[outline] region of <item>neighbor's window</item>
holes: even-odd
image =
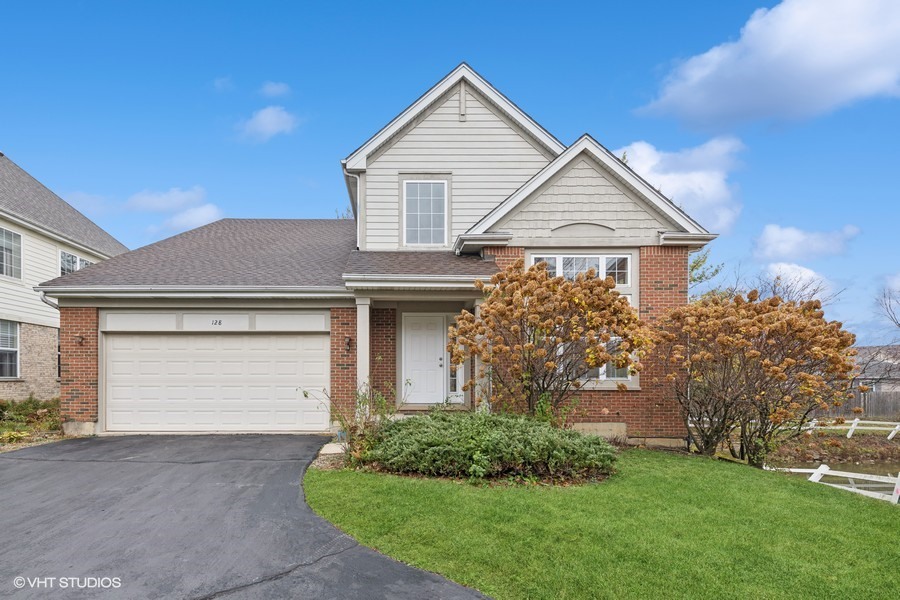
[[[4,229],[0,228],[0,275],[21,279],[22,277],[22,239],[20,234]]]
[[[0,320],[0,378],[18,378],[18,323],[12,321]]]
[[[611,362],[604,365],[590,369],[584,378],[591,380],[628,380],[630,377],[627,366],[620,368]],[[616,354],[620,341],[618,338],[614,338],[607,343],[608,351],[612,354]]]
[[[94,264],[94,263],[70,253],[64,251],[60,251],[60,275],[67,275],[87,266]]]
[[[447,181],[404,181],[404,207],[405,223],[404,227],[405,245],[446,245],[447,195]]]
[[[551,276],[561,275],[569,279],[574,279],[577,274],[586,272],[591,268],[599,275],[605,277],[612,277],[616,284],[626,286],[630,285],[630,258],[626,255],[619,256],[615,255],[535,255],[531,264],[546,262],[548,271]]]

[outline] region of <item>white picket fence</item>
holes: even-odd
[[[900,431],[900,422],[874,421],[865,421],[857,418],[850,421],[845,421],[844,423],[836,424],[826,419],[820,422],[815,418],[807,424],[803,429],[833,429],[835,430],[848,429],[846,437],[851,438],[855,431],[861,431],[865,430],[874,431],[888,431],[887,440],[892,440]]]
[[[810,474],[809,481],[852,492],[876,499],[884,500],[896,505],[900,499],[900,472],[896,477],[832,470],[828,465],[824,464],[815,469],[793,468],[768,468],[774,470],[791,473]],[[846,479],[846,483],[826,482],[821,480],[825,477]]]

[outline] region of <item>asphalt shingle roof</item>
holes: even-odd
[[[392,252],[354,251],[350,255],[346,270],[346,274],[373,275],[409,275],[490,276],[498,271],[496,262],[471,255],[457,255],[451,252],[438,252],[404,251]]]
[[[106,256],[115,256],[128,251],[126,247],[101,228],[30,175],[7,157],[0,153],[0,210]]]
[[[224,219],[121,255],[42,284],[49,287],[92,287],[103,288],[123,286],[229,287],[344,287],[342,276],[349,255],[355,249],[356,229],[354,220]]]

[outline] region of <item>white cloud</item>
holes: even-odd
[[[281,82],[265,81],[259,91],[260,94],[267,97],[278,97],[290,94],[291,90],[290,86],[286,83]]]
[[[860,233],[859,227],[847,225],[838,231],[826,232],[805,231],[795,227],[783,227],[776,224],[768,224],[764,228],[756,244],[755,255],[759,258],[771,260],[779,259],[788,260],[836,255],[842,254],[846,249],[847,243]]]
[[[279,134],[286,134],[292,132],[296,127],[298,123],[297,117],[288,112],[282,106],[269,106],[253,113],[250,119],[238,124],[238,130],[247,138],[259,142],[264,142]]]
[[[680,64],[667,77],[659,97],[644,109],[650,113],[674,115],[695,126],[722,126],[750,120],[789,120],[815,116],[862,99],[881,96],[900,97],[900,2],[892,0],[786,0],[773,8],[756,10],[744,26],[738,40],[721,44]]]
[[[191,229],[202,226],[222,218],[223,214],[221,210],[214,204],[208,203],[195,207],[189,208],[174,215],[165,221],[164,226],[170,229],[181,231]]]
[[[170,212],[203,203],[206,197],[206,190],[202,187],[196,185],[188,189],[175,187],[163,192],[157,192],[145,190],[131,196],[126,203],[126,207],[136,210],[163,212]]]
[[[226,76],[222,77],[219,77],[213,80],[213,87],[216,92],[225,92],[233,90],[235,87],[233,80],[230,76]]]
[[[900,292],[900,273],[886,277],[886,286],[888,289],[895,290]]]
[[[831,285],[829,281],[822,275],[811,269],[795,263],[782,262],[770,263],[766,268],[765,273],[771,278],[779,277],[785,283],[795,284],[799,286],[821,284],[825,289],[830,289]]]
[[[664,194],[711,231],[719,233],[728,231],[741,210],[740,203],[735,199],[733,186],[728,183],[729,172],[736,167],[735,155],[745,147],[736,137],[717,137],[699,146],[683,149],[673,152],[661,151],[648,142],[639,141],[614,151],[619,156],[626,152],[628,165]]]

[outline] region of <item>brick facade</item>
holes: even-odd
[[[485,258],[489,257],[493,257],[498,266],[501,270],[505,269],[510,265],[520,258],[524,259],[525,251],[524,247],[485,247],[482,253]]]
[[[373,388],[390,399],[396,399],[397,363],[397,310],[393,308],[372,308],[371,313],[370,354],[370,382]]]
[[[98,308],[86,307],[60,307],[60,329],[61,371],[60,390],[61,416],[63,421],[96,422],[98,417]]]
[[[331,378],[330,391],[333,410],[332,421],[335,417],[334,410],[339,411],[349,418],[355,410],[357,379],[356,311],[356,307],[330,308],[331,331],[330,335],[331,365]],[[350,347],[348,352],[346,341],[349,337]]]
[[[658,438],[666,437],[679,438],[686,436],[677,403],[670,397],[671,392],[662,377],[662,372],[650,358],[640,376],[640,390],[633,389],[623,392],[615,390],[596,390],[584,391],[578,394],[578,405],[572,421],[586,423],[627,423],[628,437],[635,438],[653,437]],[[640,304],[639,310],[641,318],[652,324],[669,308],[686,304],[688,297],[688,249],[684,247],[653,246],[640,248],[640,274],[639,278]]]
[[[676,403],[668,397],[669,391],[657,366],[648,360],[640,377],[640,388],[622,392],[617,390],[586,390],[578,393],[578,406],[571,420],[576,423],[625,423],[630,438],[681,438],[685,434]],[[97,422],[98,411],[98,308],[64,308],[60,310],[59,340],[62,353],[60,392],[63,421]],[[651,323],[660,317],[667,309],[687,303],[688,249],[683,247],[654,247],[640,248],[640,317]],[[331,398],[333,407],[349,416],[354,411],[357,382],[356,307],[331,308]],[[393,396],[397,378],[397,310],[393,308],[371,308],[370,354],[371,358],[370,382],[382,393]],[[524,248],[485,248],[485,254],[493,255],[501,269],[524,256]]]
[[[58,375],[58,350],[59,332],[57,328],[24,323],[20,323],[18,334],[19,362],[19,377],[14,380],[0,381],[0,400],[20,401],[33,397],[39,400],[50,400],[60,396],[60,388]]]

